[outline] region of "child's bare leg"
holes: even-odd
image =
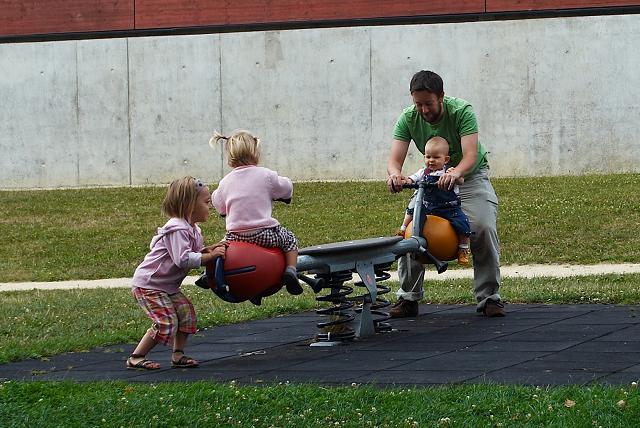
[[[183,351],[187,342],[188,334],[180,331],[178,331],[175,336],[173,342],[173,352],[179,351]]]
[[[411,215],[405,214],[402,225],[401,226],[395,235],[404,237],[405,236],[405,232],[409,224],[412,220],[413,216]]]
[[[286,252],[284,253],[285,257],[285,262],[287,267],[291,267],[296,268],[297,264],[298,250],[293,250],[295,251]]]
[[[133,366],[140,363],[146,359],[146,355],[154,348],[157,343],[153,338],[153,333],[152,329],[148,329],[145,334],[140,341],[127,361],[129,366]],[[144,368],[151,369],[155,369],[160,368],[160,364],[150,361],[146,363]]]
[[[458,263],[462,265],[469,265],[469,259],[470,249],[469,245],[470,239],[468,236],[462,235],[458,235]]]
[[[283,282],[285,283],[287,291],[288,292],[293,295],[297,295],[302,293],[303,291],[302,287],[301,287],[297,277],[297,259],[298,253],[297,249],[292,251],[286,252],[284,253],[285,257],[286,268],[283,277]]]
[[[187,342],[188,334],[184,332],[178,331],[175,336],[173,343],[172,362],[174,365],[177,364],[181,367],[196,367],[199,362],[191,358],[185,356],[184,351]]]
[[[410,215],[406,214],[404,218],[402,226],[404,230],[405,229],[406,229],[411,221],[412,221],[413,217],[414,216]]]
[[[154,348],[157,343],[153,338],[153,333],[152,329],[148,329],[133,352],[133,354],[141,355],[145,356]]]

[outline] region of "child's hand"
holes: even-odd
[[[222,245],[218,245],[213,247],[210,251],[209,254],[213,255],[214,259],[216,257],[222,257],[224,260],[226,251],[226,247],[223,243]]]
[[[226,241],[221,241],[217,243],[216,244],[204,247],[202,251],[200,252],[205,253],[209,253],[213,251],[218,248],[222,248],[226,249],[227,245],[228,245]]]
[[[411,178],[407,177],[406,177],[402,179],[402,183],[403,185],[406,184],[413,184],[413,180]]]
[[[222,242],[203,248],[202,253],[202,259],[201,264],[205,265],[219,257],[225,258],[226,248],[226,244],[223,240]]]

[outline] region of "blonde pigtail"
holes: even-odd
[[[214,130],[214,135],[210,138],[209,143],[210,147],[216,149],[220,140],[227,140],[230,138],[228,137],[223,135],[218,132],[219,131]]]

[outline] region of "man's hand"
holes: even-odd
[[[388,188],[391,193],[395,193],[399,192],[403,190],[402,185],[406,182],[407,178],[401,174],[391,174],[388,176],[387,183]]]
[[[454,169],[450,167],[444,175],[442,175],[438,181],[438,187],[443,190],[452,190],[456,184],[460,184],[464,181],[464,177],[458,172]]]
[[[388,188],[391,193],[396,193],[402,191],[402,185],[406,177],[402,175],[401,171],[406,157],[409,146],[409,142],[405,142],[400,140],[394,140],[392,144],[387,165],[387,171],[388,175],[387,184]]]

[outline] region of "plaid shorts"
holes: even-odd
[[[227,232],[225,235],[225,241],[240,241],[252,243],[264,247],[277,247],[281,249],[285,252],[289,252],[298,250],[298,244],[295,235],[290,231],[280,225],[274,227],[261,229],[252,232],[242,233]]]
[[[152,338],[157,342],[166,345],[170,344],[178,331],[189,334],[193,334],[197,332],[197,321],[194,307],[187,297],[180,292],[173,294],[169,294],[163,291],[133,287],[132,294],[138,303],[152,320]]]

